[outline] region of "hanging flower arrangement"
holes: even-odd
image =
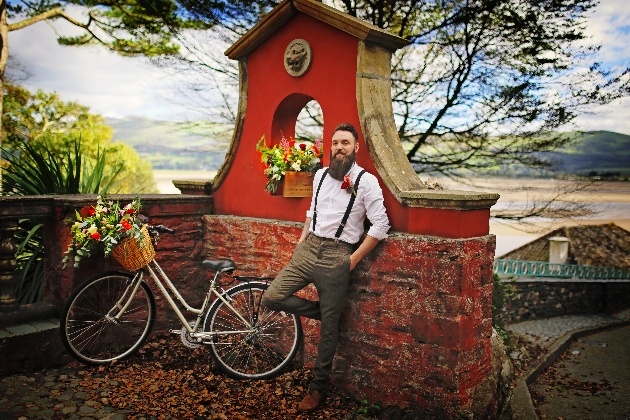
[[[266,140],[265,136],[262,136],[255,149],[261,153],[261,160],[265,166],[264,173],[267,178],[266,190],[273,194],[277,189],[278,184],[283,178],[286,172],[307,172],[314,173],[321,167],[323,155],[322,149],[323,143],[320,137],[314,142],[299,140],[282,138],[280,143],[271,147],[267,146]]]
[[[116,245],[126,238],[133,238],[139,241],[144,240],[141,230],[142,224],[138,218],[141,204],[138,198],[123,206],[120,202],[113,201],[99,195],[96,206],[86,206],[75,212],[75,218],[66,220],[70,225],[72,240],[68,247],[63,260],[64,266],[73,255],[73,265],[77,267],[81,259],[90,255],[96,250],[101,250],[104,256],[108,256]]]

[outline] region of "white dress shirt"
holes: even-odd
[[[367,233],[371,236],[379,240],[386,238],[390,227],[384,204],[382,191],[375,176],[366,171],[361,177],[354,204],[348,219],[339,239],[352,244],[358,243],[364,231],[364,223],[366,216],[372,224]],[[321,186],[317,200],[317,213],[315,231],[311,220],[309,230],[317,236],[327,238],[334,238],[348,206],[351,196],[350,190],[341,189],[342,181],[338,181],[327,174]],[[313,183],[313,196],[310,207],[306,214],[307,217],[312,219],[314,214],[315,198],[324,169],[319,169],[315,175]],[[362,168],[355,163],[349,172],[352,184],[356,185],[356,179]]]

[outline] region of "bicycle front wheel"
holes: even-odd
[[[261,283],[244,283],[229,290],[223,295],[229,305],[218,299],[210,309],[204,323],[204,331],[214,333],[210,343],[211,353],[221,370],[229,376],[238,379],[266,379],[274,377],[282,373],[294,359],[302,339],[302,330],[299,317],[285,312],[276,312],[261,305],[262,296],[268,285]]]
[[[60,324],[61,335],[64,346],[75,359],[88,365],[101,365],[108,364],[116,360],[123,360],[134,354],[146,340],[152,328],[156,311],[154,296],[146,283],[134,281],[134,276],[127,273],[107,273],[88,280],[82,284],[71,295],[62,313]],[[122,307],[126,307],[123,313],[119,314]]]

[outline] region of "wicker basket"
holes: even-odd
[[[122,240],[120,244],[116,245],[112,250],[112,255],[116,261],[129,271],[136,271],[145,266],[155,258],[155,251],[149,234],[147,228],[143,225],[141,229],[142,237],[138,240],[134,238],[126,238]]]

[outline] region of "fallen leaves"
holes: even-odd
[[[87,395],[84,399],[93,401],[97,405],[130,411],[126,419],[152,418],[161,419],[284,419],[288,418],[303,419],[338,419],[353,418],[360,406],[357,401],[341,396],[333,389],[329,389],[323,408],[309,414],[298,413],[296,407],[306,391],[311,374],[311,370],[295,370],[270,380],[259,381],[230,379],[216,369],[209,353],[203,346],[193,350],[181,345],[177,338],[168,336],[151,339],[130,361],[118,362],[106,367],[89,368],[81,371],[79,384]]]

